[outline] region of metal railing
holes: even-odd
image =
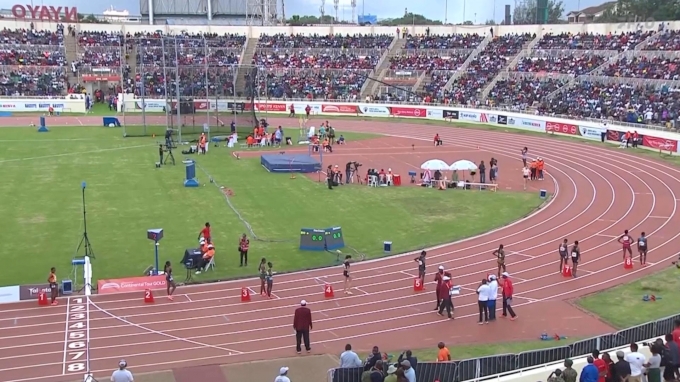
[[[565,346],[557,346],[545,349],[521,352],[517,354],[504,354],[447,362],[419,362],[415,368],[417,381],[430,381],[453,382],[490,380],[538,368],[547,364],[561,362],[568,358],[586,356],[596,349],[601,351],[624,347],[633,343],[637,343],[671,333],[674,327],[674,321],[680,319],[680,315],[675,315],[613,333],[581,340]],[[328,370],[327,382],[361,382],[362,367],[356,368],[337,368]]]

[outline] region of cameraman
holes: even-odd
[[[345,183],[348,184],[349,184],[353,176],[352,163],[353,162],[347,162],[345,168]]]
[[[159,165],[162,165],[163,161],[164,152],[163,145],[161,144],[159,144]]]
[[[333,189],[333,170],[331,165],[330,164],[327,168],[327,174],[326,172],[327,177],[327,181],[328,189],[331,190]]]
[[[171,128],[167,128],[165,134],[165,142],[166,146],[171,147],[172,145],[172,134],[173,132]]]

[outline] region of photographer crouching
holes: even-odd
[[[346,164],[345,171],[345,184],[354,183],[356,175],[356,179],[357,183],[362,184],[362,181],[359,172],[359,168],[363,165],[355,161],[351,161]]]

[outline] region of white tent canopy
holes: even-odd
[[[449,167],[450,170],[459,171],[473,171],[478,169],[478,166],[474,163],[468,160],[460,160],[451,164]]]
[[[424,170],[436,171],[437,170],[442,171],[446,171],[450,170],[450,166],[445,162],[441,160],[437,159],[432,159],[434,160],[429,160],[421,164],[420,168]]]

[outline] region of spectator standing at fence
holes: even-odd
[[[615,365],[612,359],[611,358],[609,353],[605,352],[606,353],[603,353],[601,357],[604,362],[605,362],[607,369],[606,377],[605,378],[605,382],[621,382],[617,379],[615,379],[616,372],[615,371]]]
[[[417,368],[418,359],[414,356],[413,355],[411,350],[407,350],[404,352],[402,352],[398,358],[397,362],[400,363],[404,360],[408,360],[410,363],[412,368]]]
[[[379,350],[378,346],[374,346],[371,353],[367,358],[366,362],[364,366],[364,371],[367,371],[372,369],[378,361],[381,361],[382,357],[382,355]]]
[[[408,381],[411,382],[417,382],[416,379],[416,375],[415,370],[411,365],[411,363],[407,360],[403,360],[400,364],[403,370],[404,370],[404,374]]]
[[[674,322],[674,329],[671,334],[672,334],[673,340],[680,348],[680,319],[676,319]]]
[[[512,307],[512,300],[514,289],[512,282],[507,272],[503,272],[502,275],[503,282],[502,283],[503,312],[502,317],[506,318],[509,312],[512,321],[516,320],[517,316],[514,311]]]
[[[362,367],[362,362],[357,354],[352,350],[352,346],[349,344],[345,344],[345,350],[340,356],[340,368],[353,368]]]
[[[661,382],[661,366],[662,360],[661,353],[663,350],[658,343],[650,344],[651,357],[648,362],[644,365],[646,373],[646,378],[648,382]]]
[[[625,360],[625,353],[620,350],[616,352],[617,361],[614,368],[617,379],[616,382],[626,382],[631,374],[631,368],[629,362]]]
[[[451,357],[449,349],[445,346],[444,342],[439,342],[438,345],[438,351],[437,362],[447,362],[451,361]]]
[[[291,382],[291,381],[287,375],[289,370],[289,368],[287,367],[281,367],[279,371],[279,375],[275,378],[274,382]]]
[[[562,376],[562,370],[558,369],[557,369],[547,378],[547,382],[565,382]]]
[[[669,364],[665,366],[664,373],[664,380],[670,381],[676,379],[680,379],[680,373],[679,369],[680,363],[680,348],[673,340],[672,334],[667,334],[665,337],[666,342],[665,345],[668,350]]]
[[[384,377],[383,370],[384,366],[382,360],[378,360],[375,365],[368,370],[363,372],[361,378],[361,382],[384,382]]]
[[[600,354],[599,350],[595,349],[591,354],[594,360],[593,364],[594,364],[598,371],[599,376],[598,381],[599,382],[605,382],[605,377],[606,379],[608,369],[607,366],[606,362],[602,359],[600,358]]]
[[[120,360],[118,366],[119,368],[112,373],[110,380],[112,382],[135,382],[132,374],[127,368],[127,362],[124,360]]]
[[[301,352],[301,343],[303,339],[307,353],[311,352],[309,333],[313,326],[312,321],[312,317],[310,309],[306,307],[307,302],[303,299],[300,304],[301,306],[296,309],[294,316],[294,327],[296,335],[296,350],[299,355]]]
[[[628,382],[641,382],[642,380],[643,366],[646,362],[646,358],[643,354],[638,351],[638,345],[635,343],[631,343],[630,348],[631,352],[625,356],[625,360],[629,363],[631,371],[630,377],[628,378]]]
[[[573,361],[570,359],[566,359],[564,363],[565,368],[562,372],[562,377],[565,381],[566,382],[576,382],[578,375],[577,371],[573,369]]]
[[[397,370],[397,369],[394,365],[390,365],[387,370],[387,376],[385,377],[384,382],[397,382],[398,378],[396,374]]]
[[[592,356],[588,356],[586,360],[587,360],[587,364],[582,370],[580,375],[579,382],[597,382],[599,378],[599,373],[597,368],[594,364],[594,359]]]

